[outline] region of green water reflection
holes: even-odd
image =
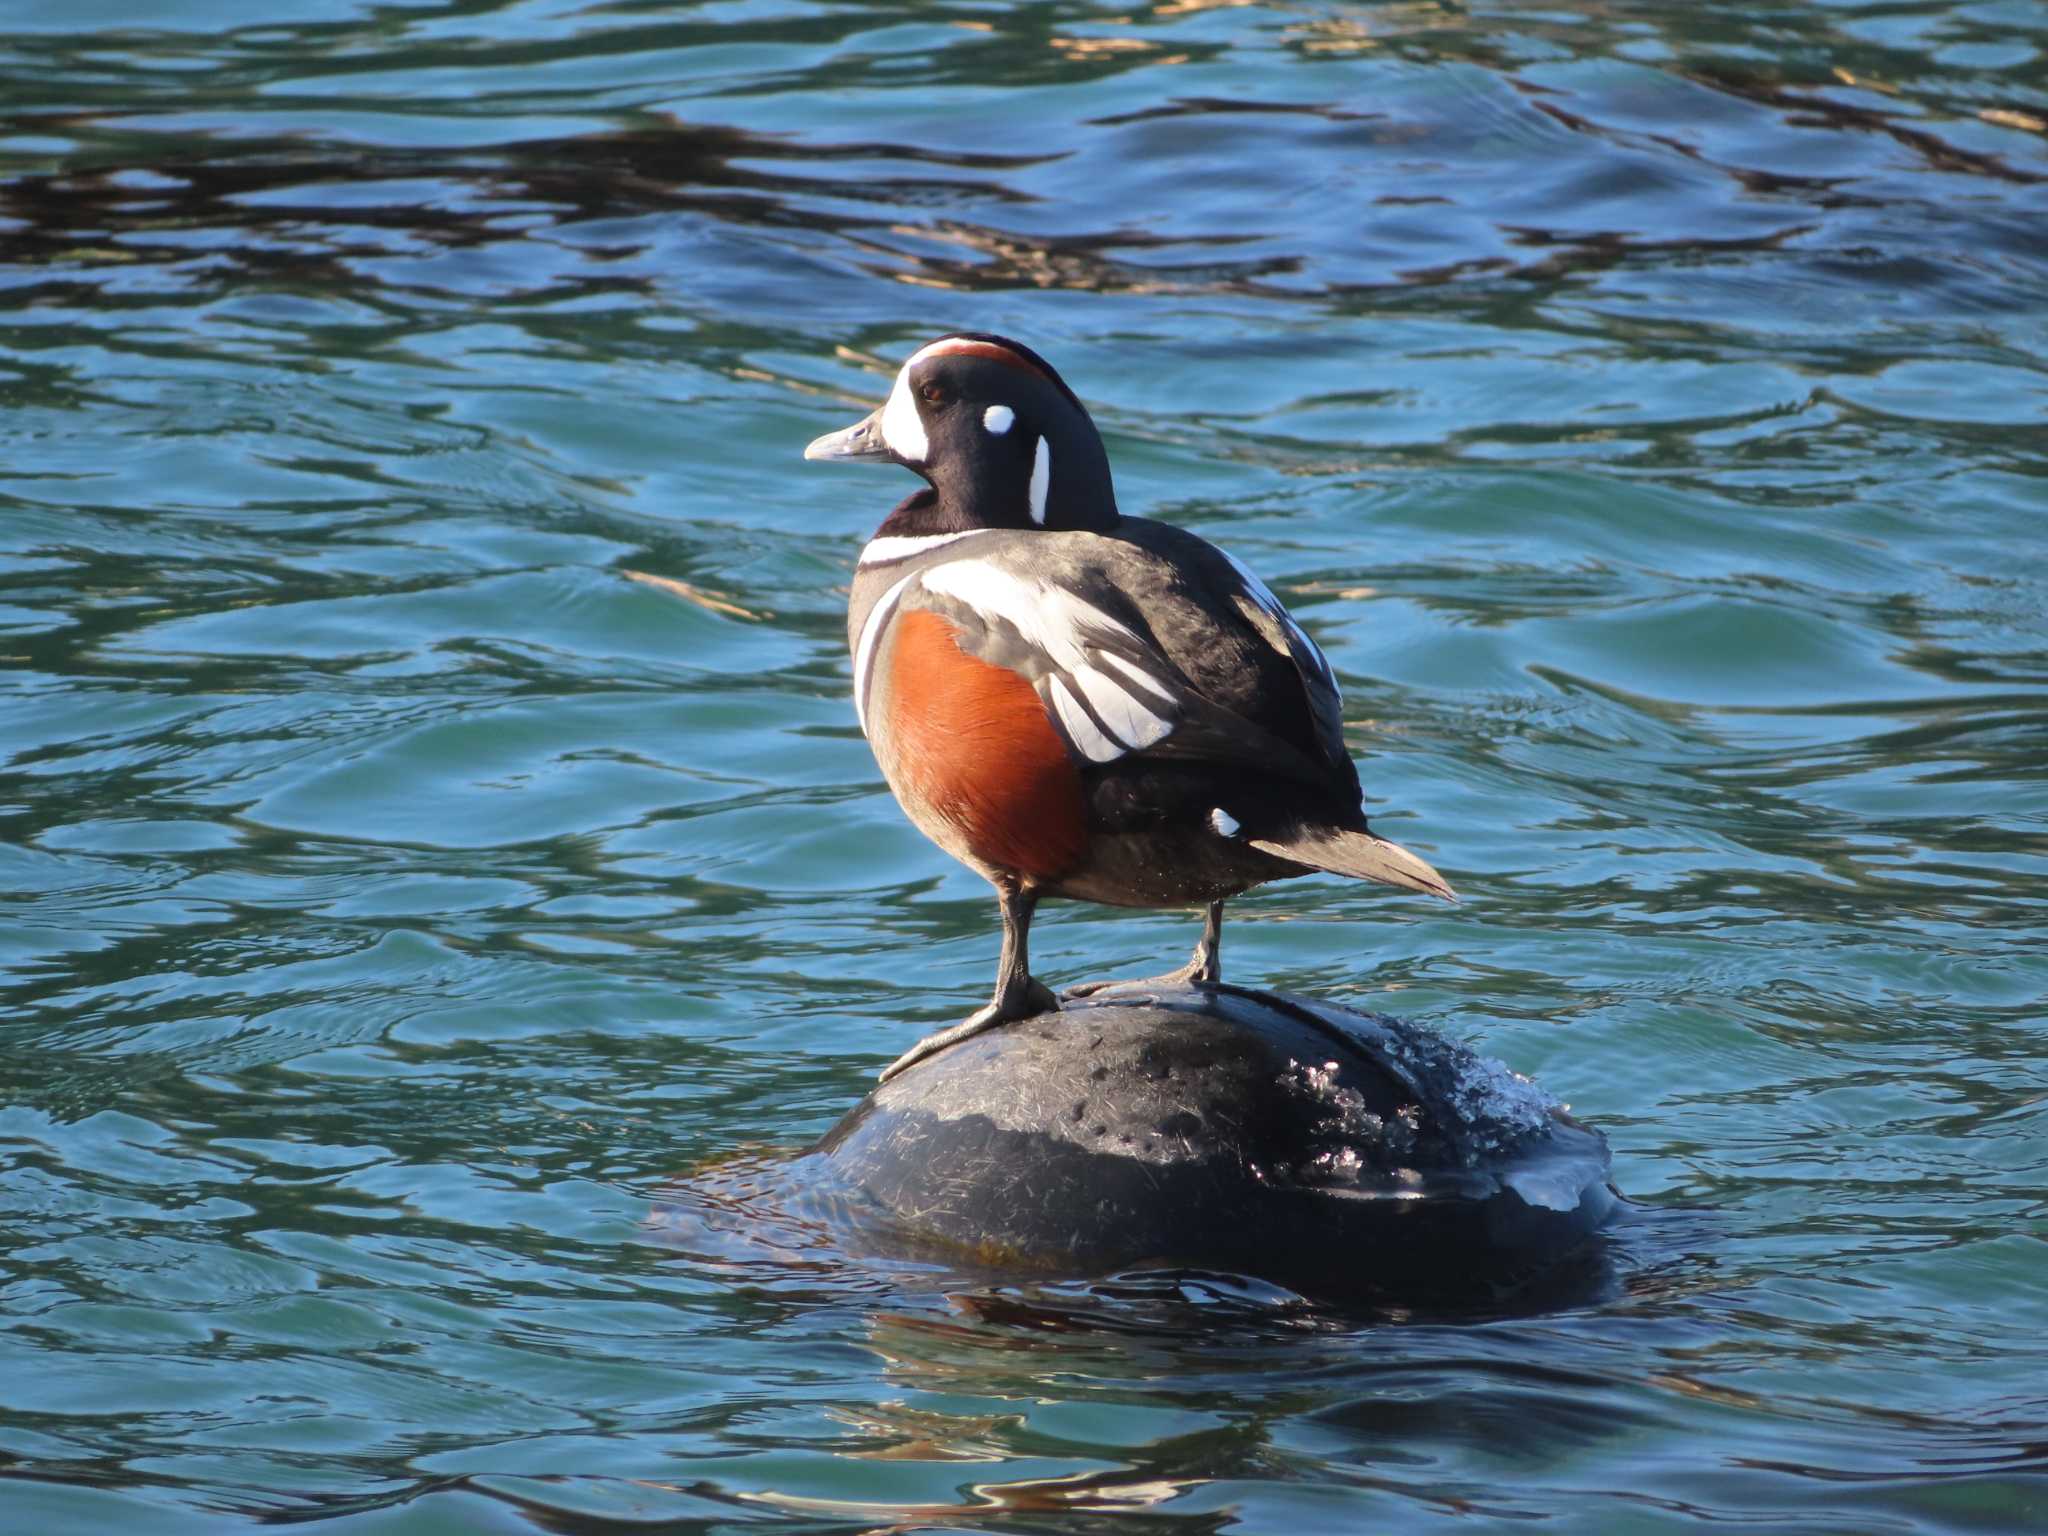
[[[111,6],[17,4],[0,33],[0,1031],[0,1527],[213,1532],[293,1519],[368,1531],[946,1527],[1005,1531],[1478,1529],[2014,1532],[2043,1520],[2044,874],[2047,870],[2048,14],[2039,4],[1599,5],[542,3]],[[1426,1019],[1537,1077],[1612,1138],[1619,1182],[1645,1206],[1590,1295],[1516,1316],[1348,1318],[1220,1277],[1023,1289],[857,1262],[726,1185],[707,1209],[668,1203],[817,1136],[893,1054],[984,991],[995,944],[987,892],[909,829],[881,786],[849,705],[842,593],[856,549],[904,485],[804,473],[801,444],[880,396],[896,359],[948,328],[1015,333],[1055,360],[1103,424],[1124,504],[1221,540],[1270,579],[1336,663],[1377,824],[1430,857],[1466,898],[1445,911],[1306,880],[1238,904],[1231,973]],[[1154,970],[1194,937],[1189,915],[1050,908],[1033,933],[1050,980]]]

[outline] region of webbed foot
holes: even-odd
[[[1043,983],[1027,975],[1019,986],[1012,987],[959,1023],[924,1037],[882,1071],[878,1080],[885,1084],[916,1063],[955,1044],[1003,1024],[1059,1010],[1059,1001]]]
[[[1168,990],[1192,987],[1213,987],[1221,982],[1220,953],[1220,931],[1222,902],[1211,904],[1206,917],[1203,934],[1190,959],[1183,967],[1162,975],[1140,979],[1085,982],[1067,989],[1067,997],[1085,998],[1111,988],[1126,988]]]
[[[1123,979],[1107,979],[1081,983],[1067,988],[1065,995],[1071,998],[1086,998],[1106,990],[1120,988],[1161,990],[1171,990],[1214,985],[1220,981],[1220,968],[1205,968],[1191,961],[1177,970],[1152,977]]]

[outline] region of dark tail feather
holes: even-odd
[[[1319,827],[1296,829],[1283,839],[1250,838],[1250,845],[1281,858],[1329,872],[1425,893],[1453,902],[1458,899],[1446,880],[1429,864],[1401,846],[1366,832]]]

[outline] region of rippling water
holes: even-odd
[[[2019,3],[1437,5],[573,3],[223,5],[21,1],[0,30],[0,1041],[0,1526],[184,1533],[317,1518],[359,1531],[694,1529],[1248,1530],[2015,1531],[2048,1522],[2044,877],[2048,847],[2048,8]],[[955,327],[1015,333],[1056,360],[1108,434],[1124,505],[1222,538],[1274,582],[1342,675],[1377,821],[1458,883],[1456,910],[1301,880],[1237,905],[1231,973],[1423,1018],[1532,1074],[1609,1134],[1633,1217],[1587,1292],[1493,1317],[1347,1316],[1225,1277],[1025,1288],[860,1265],[747,1203],[748,1177],[830,1126],[884,1060],[985,992],[996,945],[987,891],[907,828],[853,726],[841,621],[851,557],[908,477],[805,467],[800,445],[878,398],[894,359]],[[1033,956],[1054,982],[1154,968],[1193,940],[1189,915],[1054,908]],[[663,1216],[714,1169],[715,1211]]]

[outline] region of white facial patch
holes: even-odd
[[[1219,806],[1211,811],[1208,820],[1211,827],[1218,835],[1227,838],[1235,837],[1240,830],[1240,823]]]
[[[1046,520],[1051,468],[1049,444],[1042,435],[1035,445],[1033,468],[1029,483],[1029,510],[1033,521],[1042,526]]]
[[[888,448],[906,461],[923,463],[929,451],[928,438],[909,385],[910,371],[917,358],[913,357],[898,374],[882,415],[882,437]]]
[[[1015,413],[1010,407],[1000,404],[988,406],[983,416],[984,427],[992,435],[1002,436],[1009,431],[1015,420]]]
[[[914,463],[923,463],[929,455],[929,441],[908,382],[913,369],[928,358],[946,354],[961,347],[960,338],[944,338],[918,349],[903,365],[896,378],[882,416],[882,434],[885,444],[900,457]],[[1005,430],[990,426],[991,431]]]

